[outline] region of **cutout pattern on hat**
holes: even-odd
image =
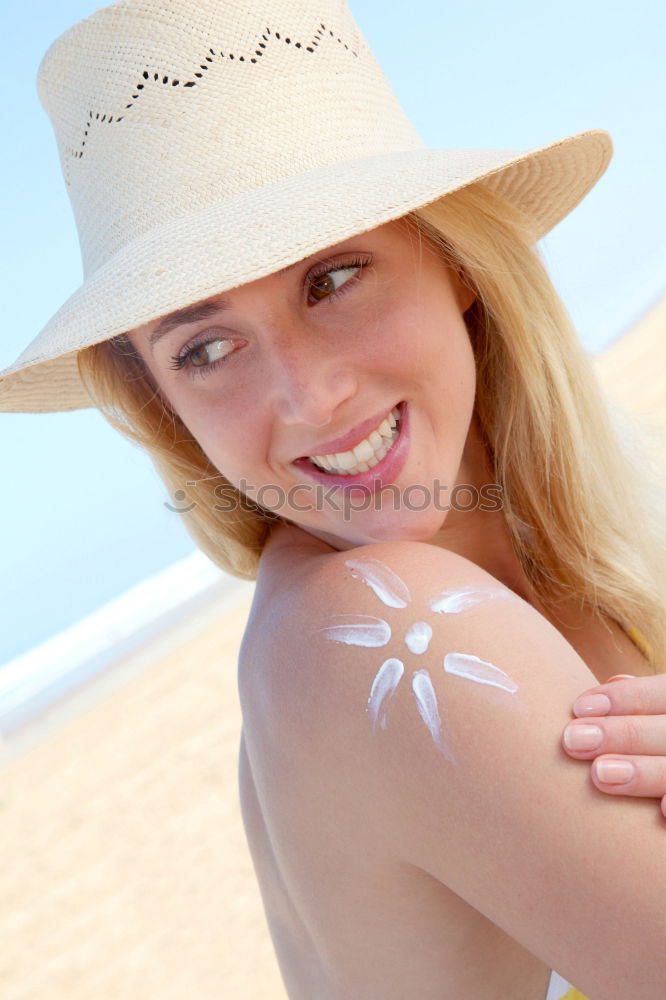
[[[124,111],[131,109],[141,96],[147,84],[156,83],[166,86],[191,88],[196,86],[213,64],[216,58],[256,64],[264,55],[272,38],[285,45],[293,45],[293,49],[314,54],[323,37],[327,35],[333,38],[357,59],[359,53],[353,49],[338,35],[321,22],[308,44],[304,44],[300,41],[293,41],[291,37],[267,27],[253,50],[254,54],[249,57],[228,51],[219,51],[209,48],[208,53],[193,75],[196,79],[189,79],[182,83],[179,79],[159,72],[144,70],[140,80],[135,86],[131,102],[125,105]],[[79,159],[83,157],[90,128],[97,122],[110,124],[123,122],[125,116],[108,114],[90,110],[83,133],[83,138],[78,149],[68,147],[69,154],[74,158]],[[70,185],[69,172],[65,176],[66,183]]]

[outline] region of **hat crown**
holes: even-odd
[[[46,54],[39,73],[40,96],[54,127],[64,174],[77,223],[85,275],[89,276],[119,250],[148,232],[189,213],[326,165],[362,157],[422,148],[422,142],[405,115],[344,2],[340,0],[319,0],[316,6],[303,0],[273,0],[258,10],[239,0],[122,0],[80,22],[58,39]],[[261,226],[261,218],[247,223]]]
[[[577,204],[607,167],[612,147],[607,133],[587,132],[532,151],[427,149],[406,117],[343,0],[262,0],[259,14],[244,0],[120,0],[71,28],[48,50],[39,72],[39,91],[53,124],[79,232],[85,279],[11,366],[0,373],[0,410],[48,411],[90,406],[90,398],[77,369],[78,352],[185,306],[261,278],[474,183],[483,183],[519,211],[534,238],[544,234]]]

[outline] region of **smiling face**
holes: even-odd
[[[462,315],[474,297],[426,240],[401,221],[353,238],[281,271],[134,330],[130,336],[170,407],[176,411],[213,464],[238,489],[270,510],[333,542],[358,544],[388,538],[429,539],[447,516],[440,508],[462,474],[469,483],[473,470],[461,467],[473,411],[475,384],[475,361]]]

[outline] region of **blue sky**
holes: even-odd
[[[610,130],[617,150],[609,171],[585,202],[545,240],[544,255],[586,345],[595,351],[623,333],[666,289],[666,118],[663,108],[666,91],[666,8],[661,0],[637,0],[633,3],[562,0],[556,5],[504,2],[386,4],[385,0],[351,0],[352,10],[421,135],[431,146],[528,149],[594,126]],[[2,553],[0,663],[44,639],[193,548],[148,460],[111,430],[95,411],[52,415],[0,415],[0,445],[3,467],[0,513]],[[4,202],[4,318],[0,367],[9,364],[82,280],[77,241],[48,120],[37,101],[34,79],[41,56],[52,40],[73,22],[93,12],[99,4],[82,0],[26,0],[20,5],[5,5],[2,16],[6,140],[2,163]]]

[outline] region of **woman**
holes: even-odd
[[[219,4],[129,0],[100,11],[62,37],[45,57],[39,84],[55,125],[86,260],[86,282],[1,381],[3,409],[71,408],[95,401],[121,430],[147,446],[170,487],[192,489],[191,534],[221,566],[259,581],[238,669],[244,721],[239,763],[243,814],[278,958],[290,997],[580,997],[552,968],[593,998],[656,998],[665,987],[663,835],[648,797],[660,795],[658,731],[637,727],[651,788],[613,784],[612,759],[594,750],[598,787],[625,792],[617,802],[595,794],[559,745],[562,722],[579,692],[601,683],[594,700],[579,703],[574,735],[589,737],[589,718],[608,728],[603,751],[635,750],[614,736],[610,717],[650,690],[657,715],[665,711],[651,673],[664,659],[663,556],[640,519],[625,523],[635,497],[587,364],[533,245],[585,195],[607,164],[611,147],[605,133],[586,133],[530,154],[425,150],[404,117],[349,14],[340,4],[272,3],[257,14]],[[641,682],[610,679],[626,672],[645,676]]]

